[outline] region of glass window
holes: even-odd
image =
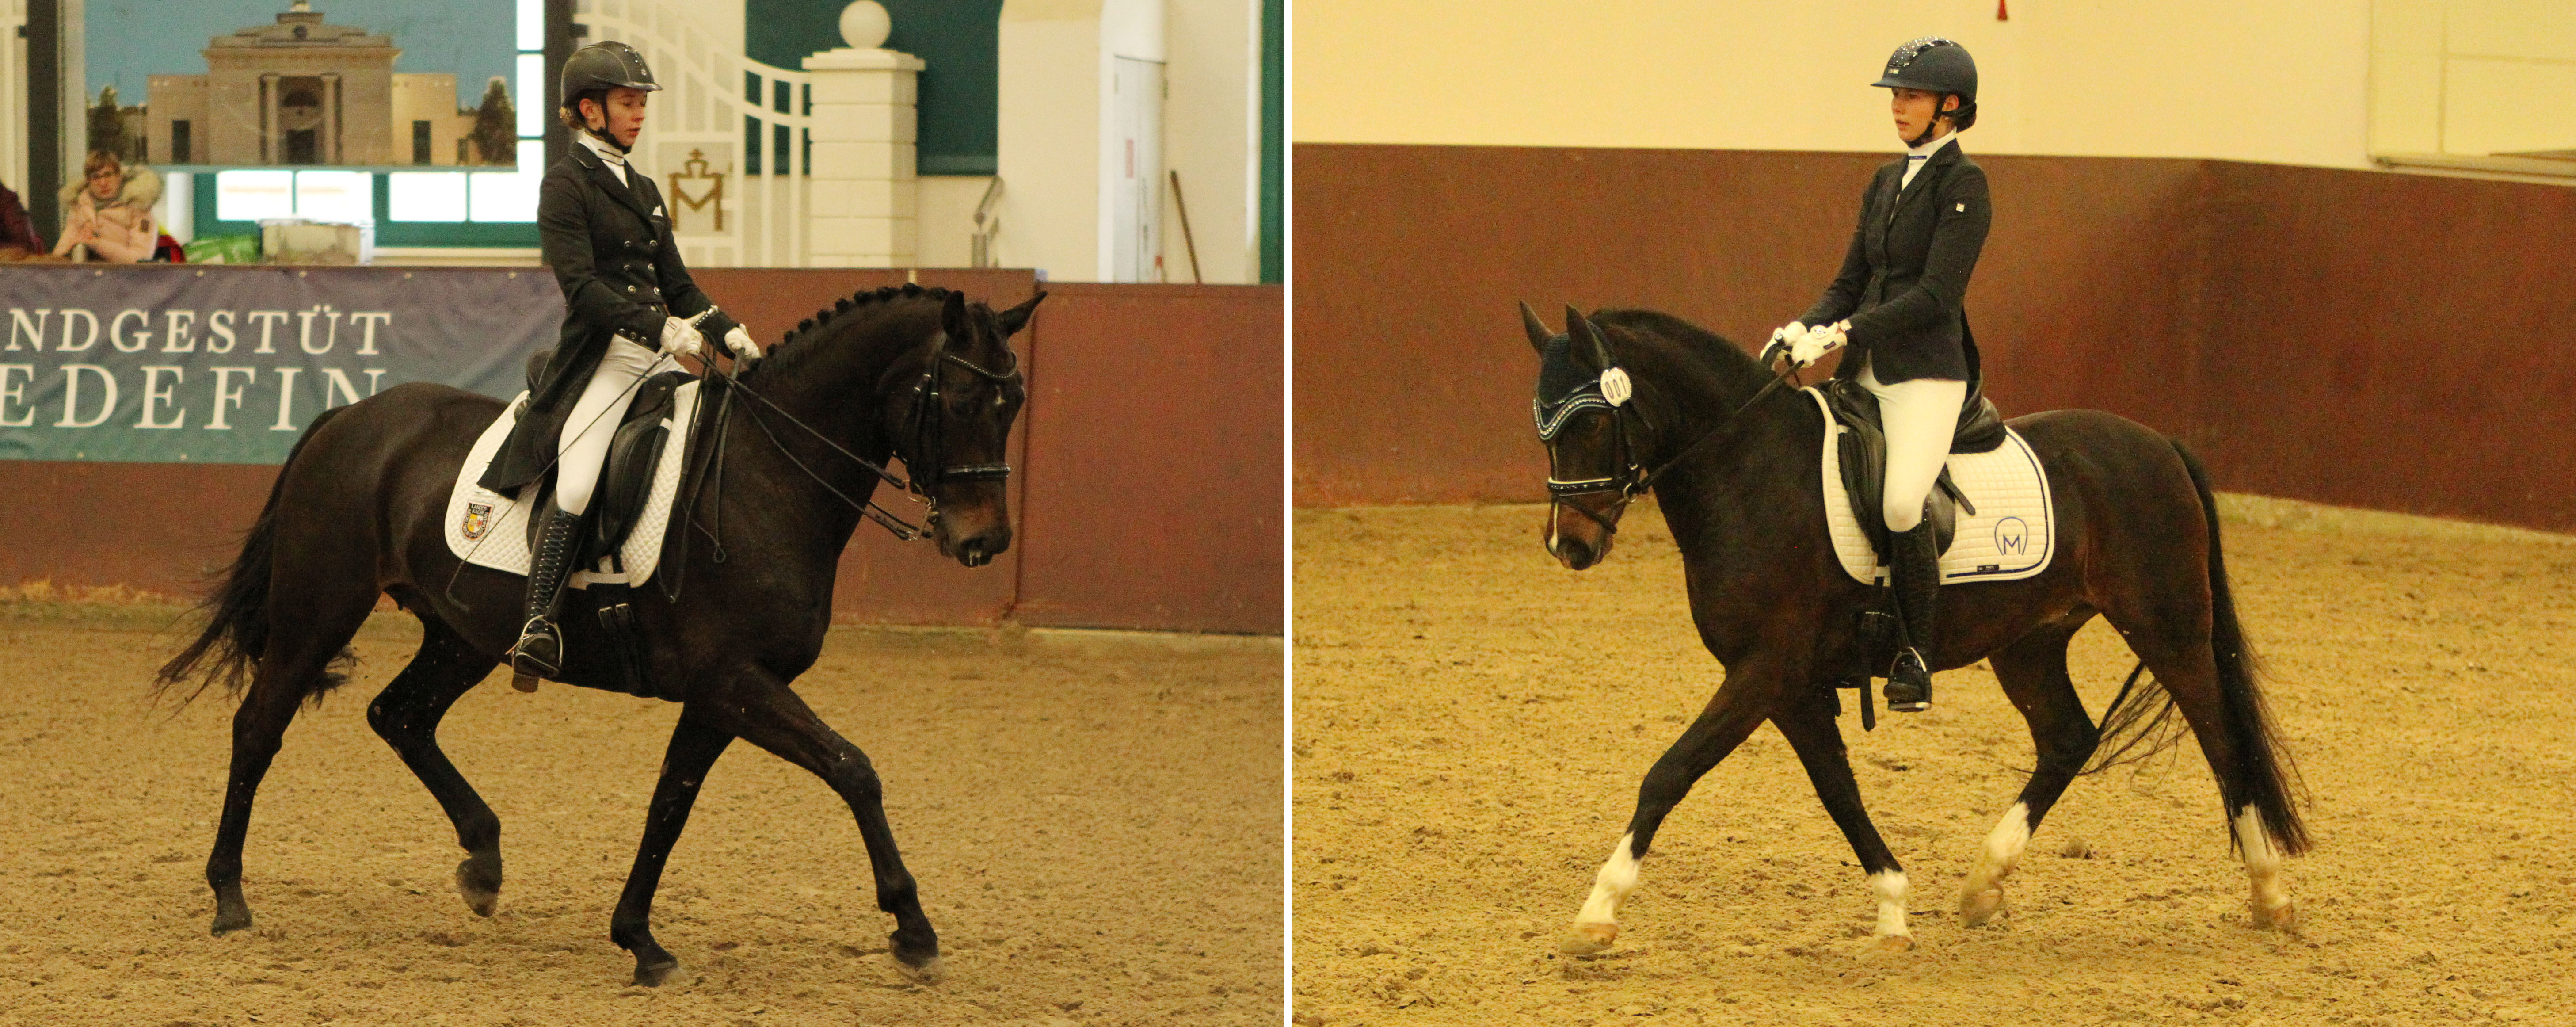
[[[522,51],[542,51],[543,0],[516,0],[517,41],[516,48]]]
[[[373,174],[366,172],[334,171],[301,171],[295,173],[295,203],[294,216],[312,221],[351,224],[373,224]]]
[[[279,170],[236,170],[218,172],[215,176],[217,219],[225,221],[252,221],[269,218],[286,218],[295,216],[294,187],[294,172]]]
[[[2480,0],[2381,0],[2373,5],[2370,44],[2369,147],[2382,165],[2450,170],[2472,170],[2564,178],[2576,177],[2576,126],[2558,105],[2542,101],[2576,88],[2576,10],[2565,4],[2509,4]]]
[[[526,170],[511,172],[474,172],[469,175],[469,217],[475,222],[533,222],[536,218],[537,195],[543,174],[543,144],[541,140],[523,139],[518,143],[520,167]]]
[[[544,83],[543,56],[537,53],[522,53],[517,58],[517,85],[513,99],[517,116],[516,134],[523,138],[541,136],[543,131],[543,112],[547,107],[545,98],[548,91]]]
[[[392,221],[420,222],[462,222],[468,217],[467,174],[446,172],[442,173],[392,173],[388,175],[389,216]]]

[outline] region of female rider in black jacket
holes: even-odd
[[[535,381],[527,408],[480,482],[508,495],[555,470],[554,500],[541,515],[528,584],[528,618],[511,656],[522,689],[561,672],[563,642],[553,621],[561,588],[576,550],[576,533],[595,490],[610,440],[640,379],[676,357],[699,353],[703,334],[720,337],[739,360],[757,359],[761,352],[740,325],[714,306],[690,279],[673,238],[670,218],[650,175],[629,168],[627,159],[643,124],[648,93],[659,89],[640,54],[621,42],[604,42],[581,48],[563,66],[559,114],[577,141],[543,179],[538,209],[542,251],[566,296],[567,314],[558,345]]]
[[[1804,315],[1773,334],[1795,364],[1805,365],[1836,346],[1850,346],[1837,376],[1854,378],[1878,398],[1887,447],[1882,514],[1891,539],[1890,577],[1903,637],[1885,689],[1890,710],[1919,711],[1929,707],[1929,661],[1920,650],[1933,646],[1939,570],[1932,525],[1924,523],[1925,501],[1943,468],[1969,381],[1977,375],[1978,356],[1961,303],[1990,224],[1987,180],[1981,168],[1962,154],[1955,141],[1976,120],[1976,70],[1966,50],[1948,38],[1924,37],[1899,47],[1874,86],[1890,88],[1895,127],[1909,154],[1879,170],[1864,198],[1862,214],[1842,268],[1821,299]]]

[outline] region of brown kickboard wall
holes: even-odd
[[[940,556],[928,542],[903,543],[864,523],[842,556],[833,602],[836,619],[870,623],[961,625],[1001,624],[1274,634],[1282,631],[1281,325],[1280,287],[1054,284],[1029,327],[1015,338],[1032,390],[1011,445],[1014,546],[990,565],[970,570]],[[0,547],[0,585],[49,580],[61,592],[116,585],[192,599],[204,590],[207,574],[230,562],[277,475],[274,466],[0,461],[0,492],[22,498],[28,514]],[[705,269],[694,277],[766,343],[853,291],[906,282],[958,288],[998,308],[1022,302],[1040,285],[1027,270]],[[880,490],[888,506],[913,515],[920,508]]]
[[[1985,360],[1987,390],[2008,416],[2068,406],[2108,409],[2184,439],[2206,459],[2221,489],[2566,531],[2576,528],[2576,420],[2559,412],[2576,370],[2552,337],[2576,319],[2576,267],[2546,241],[2576,235],[2576,188],[2208,160],[1977,156],[1994,186],[1996,218],[1966,305]],[[1813,302],[1838,267],[1877,154],[1304,144],[1296,148],[1296,501],[1301,505],[1542,500],[1545,462],[1528,422],[1535,368],[1514,305],[1525,299],[1560,327],[1564,306],[1657,308],[1694,320],[1750,348]]]

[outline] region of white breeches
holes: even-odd
[[[1924,504],[1945,465],[1968,383],[1959,380],[1915,379],[1893,384],[1881,384],[1865,361],[1857,381],[1877,398],[1887,446],[1882,515],[1889,531],[1910,531],[1921,521]]]
[[[620,336],[612,338],[590,381],[573,408],[558,443],[556,503],[564,511],[577,515],[584,513],[593,497],[612,439],[634,394],[632,386],[651,371],[657,361],[657,353]]]

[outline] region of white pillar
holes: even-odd
[[[854,45],[804,57],[801,66],[813,76],[813,150],[810,180],[809,263],[826,267],[907,267],[915,265],[917,230],[916,146],[917,134],[917,75],[927,64],[915,56],[877,47],[886,38],[882,7],[864,0],[845,12],[842,22],[845,38]]]

